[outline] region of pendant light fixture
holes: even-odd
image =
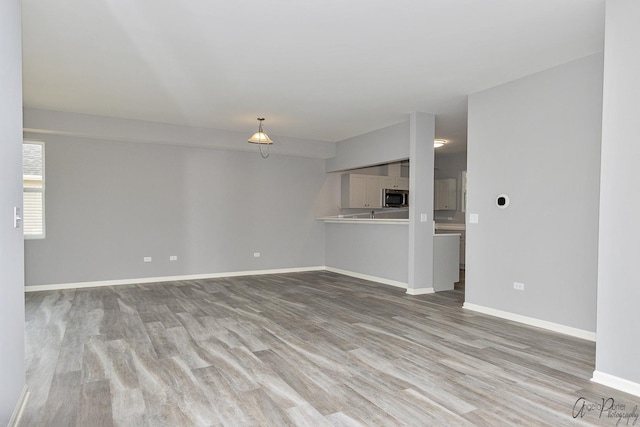
[[[252,143],[258,144],[259,150],[262,158],[269,158],[269,145],[273,144],[273,142],[266,133],[263,132],[262,123],[265,119],[263,118],[256,118],[259,122],[259,126],[258,130],[247,142]],[[266,145],[266,151],[263,151],[262,145]]]

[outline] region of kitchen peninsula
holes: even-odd
[[[402,212],[393,210],[374,211],[374,215],[363,213],[351,215],[340,215],[317,218],[325,223],[326,262],[329,270],[340,273],[407,289],[408,284],[409,218],[393,218]],[[434,267],[431,292],[453,289],[454,285],[459,279],[459,246],[460,234],[434,234],[434,253],[433,257]]]
[[[322,220],[329,223],[357,223],[362,224],[366,223],[385,224],[408,224],[409,213],[408,209],[376,209],[368,211],[350,214],[347,214],[318,218],[318,220]]]

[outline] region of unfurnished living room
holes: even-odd
[[[635,0],[525,0],[277,1],[207,2],[94,0],[3,0],[0,11],[0,426],[477,426],[640,425],[640,293],[635,268],[640,255],[640,225],[631,219],[640,208],[639,183],[640,3]]]

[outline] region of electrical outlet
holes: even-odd
[[[169,260],[172,261],[177,261],[178,257],[174,255],[173,255],[169,257]]]
[[[255,252],[254,251],[253,256],[257,258],[261,256],[261,253],[259,252]]]
[[[524,289],[524,285],[523,283],[515,282],[513,284],[514,289],[517,290],[523,291]]]
[[[152,257],[144,257],[143,261],[146,262],[152,262]]]

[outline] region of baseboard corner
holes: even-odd
[[[640,383],[638,383],[622,378],[609,374],[596,370],[594,370],[593,375],[591,381],[632,395],[640,397]]]
[[[430,287],[426,288],[407,288],[406,294],[414,296],[429,294],[435,293],[435,289],[433,287]]]
[[[19,399],[15,407],[11,417],[6,427],[17,427],[25,407],[30,394],[29,391],[28,385],[25,384],[23,388]]]

